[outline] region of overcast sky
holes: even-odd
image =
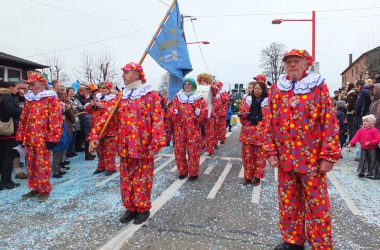
[[[185,31],[188,42],[196,41],[195,31],[199,40],[209,41],[210,45],[201,45],[203,59],[198,45],[189,45],[189,52],[194,71],[187,75],[195,78],[198,73],[211,72],[228,87],[229,83],[247,83],[260,72],[260,52],[272,42],[281,42],[288,48],[307,49],[311,54],[311,22],[285,22],[280,25],[272,25],[270,20],[278,18],[297,19],[311,19],[311,10],[316,10],[316,61],[320,62],[320,72],[325,78],[331,92],[339,87],[341,81],[340,74],[348,65],[348,54],[352,52],[354,60],[364,52],[380,45],[380,2],[376,0],[334,0],[268,0],[262,1],[244,0],[179,0],[180,11],[184,14],[198,18],[193,22],[195,33],[191,22],[185,22]],[[2,0],[0,51],[44,64],[46,57],[57,56],[64,62],[64,71],[68,73],[71,80],[83,79],[75,69],[81,67],[81,55],[85,49],[97,54],[111,53],[118,69],[126,63],[139,60],[171,2],[167,0],[142,0],[138,1],[122,0]],[[148,55],[143,65],[148,81],[157,87],[164,72]],[[123,82],[119,75],[116,82]]]

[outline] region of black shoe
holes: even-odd
[[[64,177],[60,174],[53,174],[53,178],[61,178]]]
[[[198,176],[190,176],[189,179],[189,181],[194,181],[198,179]]]
[[[66,152],[66,157],[70,157],[69,158],[77,156],[77,154],[73,152],[68,152],[67,154]]]
[[[215,148],[217,151],[218,147],[219,146],[214,146],[214,150]]]
[[[226,142],[224,141],[219,142],[222,144],[223,144]]]
[[[251,180],[245,179],[244,180],[242,183],[243,185],[247,185],[251,183]]]
[[[3,183],[2,185],[3,189],[12,189],[16,187],[16,186],[10,183]]]
[[[276,250],[304,250],[304,246],[302,245],[297,245],[289,243],[283,243],[278,245],[273,249]]]
[[[60,165],[61,169],[65,170],[69,170],[71,168],[69,167],[64,165],[66,164],[62,163]]]
[[[178,178],[182,180],[183,179],[187,177],[187,175],[179,175]]]
[[[137,212],[137,214],[134,219],[134,222],[133,223],[137,225],[142,223],[146,221],[149,217],[150,216],[150,212],[148,211],[144,212],[140,212],[142,213]]]
[[[209,153],[209,156],[213,156],[215,154],[213,153]]]
[[[95,159],[97,157],[95,155],[87,154],[85,157],[85,159],[86,161],[91,160],[91,161]]]
[[[70,161],[65,160],[63,163],[62,161],[63,165],[69,165],[70,163]]]
[[[109,176],[115,173],[117,171],[115,170],[106,170],[106,171],[105,175],[108,176]]]
[[[136,217],[137,213],[138,212],[132,212],[128,210],[127,210],[123,216],[121,217],[119,221],[121,222],[119,223],[128,223],[134,219]]]
[[[95,170],[93,174],[98,174],[104,172],[106,170]]]
[[[64,175],[68,172],[61,171],[60,169],[59,173],[60,175]]]
[[[361,173],[359,174],[358,175],[359,178],[364,178],[366,176],[362,173]]]
[[[4,189],[2,184],[0,184],[0,190],[3,190]]]

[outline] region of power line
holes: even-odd
[[[66,12],[78,15],[85,16],[98,19],[110,21],[122,22],[141,23],[150,23],[151,21],[130,20],[124,19],[118,19],[100,16],[98,16],[82,12],[80,12],[73,10],[63,8],[56,6],[55,6],[48,4],[33,0],[27,0],[33,3],[45,6],[51,8]]]
[[[208,72],[210,73],[210,72],[209,68],[207,64],[200,45],[201,44],[197,43],[198,46],[202,57],[204,63],[206,67]],[[195,28],[193,23],[193,19],[190,17],[191,22],[194,33],[196,38],[196,42],[200,42],[199,41]]]
[[[210,15],[194,15],[197,17],[207,17],[211,18],[218,17],[234,17],[253,16],[261,16],[274,15],[278,15],[297,14],[310,13],[310,11],[295,11],[293,12],[283,12],[263,13],[254,13],[230,14]],[[339,12],[348,11],[367,10],[380,9],[380,7],[376,6],[372,7],[354,8],[341,9],[321,10],[316,10],[316,12]]]
[[[99,43],[109,40],[110,40],[125,36],[142,31],[149,29],[156,26],[150,26],[148,27],[147,27],[136,30],[130,32],[117,35],[107,38],[100,40],[95,41],[84,44],[79,45],[61,49],[56,50],[48,52],[46,52],[29,56],[24,57],[27,58],[28,58],[52,54],[59,52],[70,50],[82,47]]]

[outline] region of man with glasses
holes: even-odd
[[[281,75],[277,83],[273,84],[269,95],[269,115],[266,130],[267,143],[266,147],[269,154],[268,162],[274,167],[278,167],[279,176],[278,191],[280,218],[280,229],[284,242],[276,247],[275,250],[298,249],[304,249],[304,242],[307,240],[313,249],[332,249],[332,241],[330,204],[327,189],[326,174],[340,158],[339,129],[336,116],[333,110],[332,99],[329,95],[327,85],[321,75],[316,73],[306,73],[312,62],[312,58],[306,50],[292,50],[283,57],[286,75]]]

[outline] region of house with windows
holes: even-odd
[[[354,61],[352,59],[352,54],[349,54],[349,64],[347,68],[341,73],[342,78],[342,87],[347,82],[355,83],[356,80],[363,80],[369,78],[374,78],[374,73],[380,70],[380,46],[377,47],[366,52],[361,55]]]
[[[28,75],[28,72],[32,72],[38,69],[48,68],[49,67],[41,64],[40,64],[21,58],[1,52],[0,53],[0,79],[7,81],[14,82],[18,82],[22,80],[26,80]]]

